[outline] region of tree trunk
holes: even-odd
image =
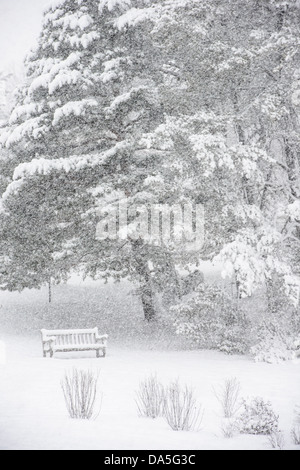
[[[145,281],[141,287],[141,299],[143,307],[144,315],[145,320],[149,322],[153,321],[156,319],[156,315],[154,303],[154,294],[152,289],[151,280],[149,275],[145,275]]]
[[[236,130],[239,143],[240,143],[245,146],[246,140],[246,136],[239,117],[240,113],[239,98],[238,93],[234,90],[233,97],[233,102],[234,110],[236,114]],[[246,177],[243,177],[243,183],[245,199],[248,205],[249,204],[254,204],[255,202],[255,197],[253,193],[253,189],[249,183],[249,182]]]
[[[52,287],[51,278],[48,283],[48,289],[49,303],[53,302],[52,301]]]
[[[293,197],[298,198],[299,196],[299,174],[297,170],[297,166],[296,159],[297,161],[296,151],[293,147],[293,143],[292,145],[287,138],[284,138],[285,157],[286,161],[287,171],[288,177],[290,184],[291,193]],[[293,202],[293,200],[290,201]]]
[[[132,242],[132,250],[134,254],[134,258],[136,270],[139,278],[141,295],[141,299],[143,307],[144,315],[145,320],[149,322],[156,320],[156,314],[154,302],[154,292],[151,279],[151,274],[149,268],[148,262],[149,258],[147,251],[141,240],[136,241]]]

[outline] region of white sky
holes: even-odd
[[[35,43],[41,29],[42,14],[45,8],[50,3],[49,0],[0,0],[0,70],[7,70],[12,67],[19,68],[22,64],[23,59]]]

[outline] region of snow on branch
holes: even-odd
[[[42,175],[47,175],[54,171],[64,171],[67,173],[74,169],[80,170],[83,165],[87,164],[87,163],[91,157],[89,156],[73,156],[73,157],[51,160],[44,158],[34,159],[30,162],[23,163],[18,166],[15,171],[13,176],[14,180],[18,180],[24,178],[37,174]]]
[[[34,92],[40,88],[48,88],[49,83],[51,79],[51,74],[49,73],[45,73],[35,78],[32,82],[28,90],[28,95],[32,95]]]
[[[75,70],[71,70],[71,71],[64,72],[60,72],[49,85],[48,87],[49,93],[50,95],[54,93],[57,89],[61,88],[66,85],[70,85],[74,84],[74,85],[79,81],[81,77],[81,73],[79,71]]]
[[[3,210],[3,206],[2,203],[5,202],[8,197],[18,193],[18,192],[22,187],[24,183],[24,179],[22,178],[21,178],[16,181],[12,181],[8,186],[6,190],[3,194],[1,200],[1,205]]]
[[[80,61],[81,55],[79,52],[72,52],[66,59],[58,62],[53,63],[52,59],[47,60],[42,63],[44,70],[40,75],[33,80],[29,88],[28,93],[29,96],[33,94],[33,93],[40,88],[49,88],[49,93],[54,92],[56,88],[60,85],[63,80],[62,76],[65,77],[64,84],[71,83],[70,81],[71,79],[73,83],[76,77],[71,74],[76,71],[69,71],[72,66]],[[80,77],[77,75],[76,80]],[[80,72],[75,72],[78,74]]]
[[[300,221],[300,200],[297,200],[292,203],[293,204],[288,205],[288,214],[293,221],[297,220]]]
[[[127,27],[133,27],[142,22],[149,20],[153,20],[156,16],[156,11],[152,8],[139,9],[137,8],[132,8],[122,15],[114,22],[114,26],[121,31],[123,29]]]
[[[93,32],[81,34],[83,35],[81,36],[69,36],[68,39],[69,42],[72,47],[76,46],[77,47],[81,46],[85,49],[87,49],[90,44],[94,41],[99,38],[99,33],[92,31]]]
[[[62,69],[68,68],[79,62],[81,58],[81,54],[78,52],[72,52],[65,60],[61,60],[57,63],[53,64],[55,65],[50,69],[51,75],[55,75],[57,73]]]
[[[110,112],[114,112],[118,107],[127,102],[134,96],[136,96],[140,91],[149,89],[145,86],[138,86],[140,87],[135,87],[130,90],[130,91],[118,96],[113,100],[111,104],[107,109]]]
[[[100,154],[76,155],[68,158],[50,159],[43,158],[35,159],[30,162],[26,162],[21,164],[15,169],[13,177],[13,182],[10,183],[2,197],[3,202],[9,197],[17,193],[26,181],[26,178],[37,175],[41,175],[45,176],[50,174],[53,172],[59,172],[63,171],[68,174],[72,171],[78,172],[87,167],[91,168],[99,165],[103,165],[112,157],[125,151],[129,148],[131,148],[131,143],[127,141],[122,141],[117,143],[114,147]]]
[[[79,12],[81,11],[75,13],[63,16],[63,17],[53,21],[53,25],[59,27],[63,27],[64,29],[68,29],[74,30],[78,28],[81,30],[84,30],[88,28],[93,22],[93,20],[90,15]]]
[[[116,57],[118,58],[111,59],[103,63],[104,68],[104,72],[100,75],[100,78],[103,83],[106,83],[112,80],[113,80],[117,79],[120,73],[120,66],[122,62],[122,58],[120,57]]]
[[[43,26],[46,26],[47,24],[52,22],[56,20],[61,16],[63,15],[64,11],[58,7],[62,5],[63,4],[65,0],[55,0],[52,5],[48,5],[47,9],[44,14],[43,21]]]
[[[29,119],[23,123],[17,126],[12,132],[8,131],[1,132],[0,145],[5,145],[7,149],[12,145],[20,141],[24,138],[30,135],[35,139],[49,130],[48,126],[44,124],[45,119],[47,119],[47,114],[41,114],[43,115],[33,118]]]
[[[9,125],[11,125],[16,124],[19,120],[20,119],[24,117],[27,119],[33,116],[37,113],[43,112],[42,111],[42,105],[39,103],[29,103],[16,107],[11,114],[9,121]]]
[[[131,0],[100,0],[99,5],[99,11],[101,14],[106,7],[109,10],[107,11],[112,11],[116,8],[119,7],[123,9],[124,9],[131,6]]]
[[[52,123],[54,127],[55,126],[60,122],[60,120],[71,115],[79,116],[84,115],[85,111],[86,113],[87,108],[91,107],[98,106],[98,104],[97,100],[93,99],[86,99],[79,101],[69,102],[63,106],[55,110],[54,114],[54,118]]]

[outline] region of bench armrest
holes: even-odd
[[[43,343],[51,343],[56,341],[56,337],[52,336],[54,337],[48,337],[43,339]]]
[[[43,343],[43,347],[44,351],[51,351],[53,347],[53,345],[56,341],[56,337],[49,337],[47,338],[43,338],[42,343]]]
[[[96,339],[97,343],[99,342],[103,342],[101,343],[106,344],[108,339],[108,335],[106,334],[104,335],[96,335]]]
[[[53,355],[53,346],[56,341],[56,337],[52,336],[47,337],[43,335],[42,341],[43,353],[45,358],[48,351],[49,354],[50,352],[51,358]]]

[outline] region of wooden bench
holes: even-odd
[[[61,330],[41,330],[43,350],[43,356],[46,357],[49,352],[51,359],[55,353],[57,352],[90,351],[96,351],[96,357],[100,358],[100,351],[102,351],[102,356],[105,358],[106,354],[108,335],[99,336],[97,327],[93,329]]]

